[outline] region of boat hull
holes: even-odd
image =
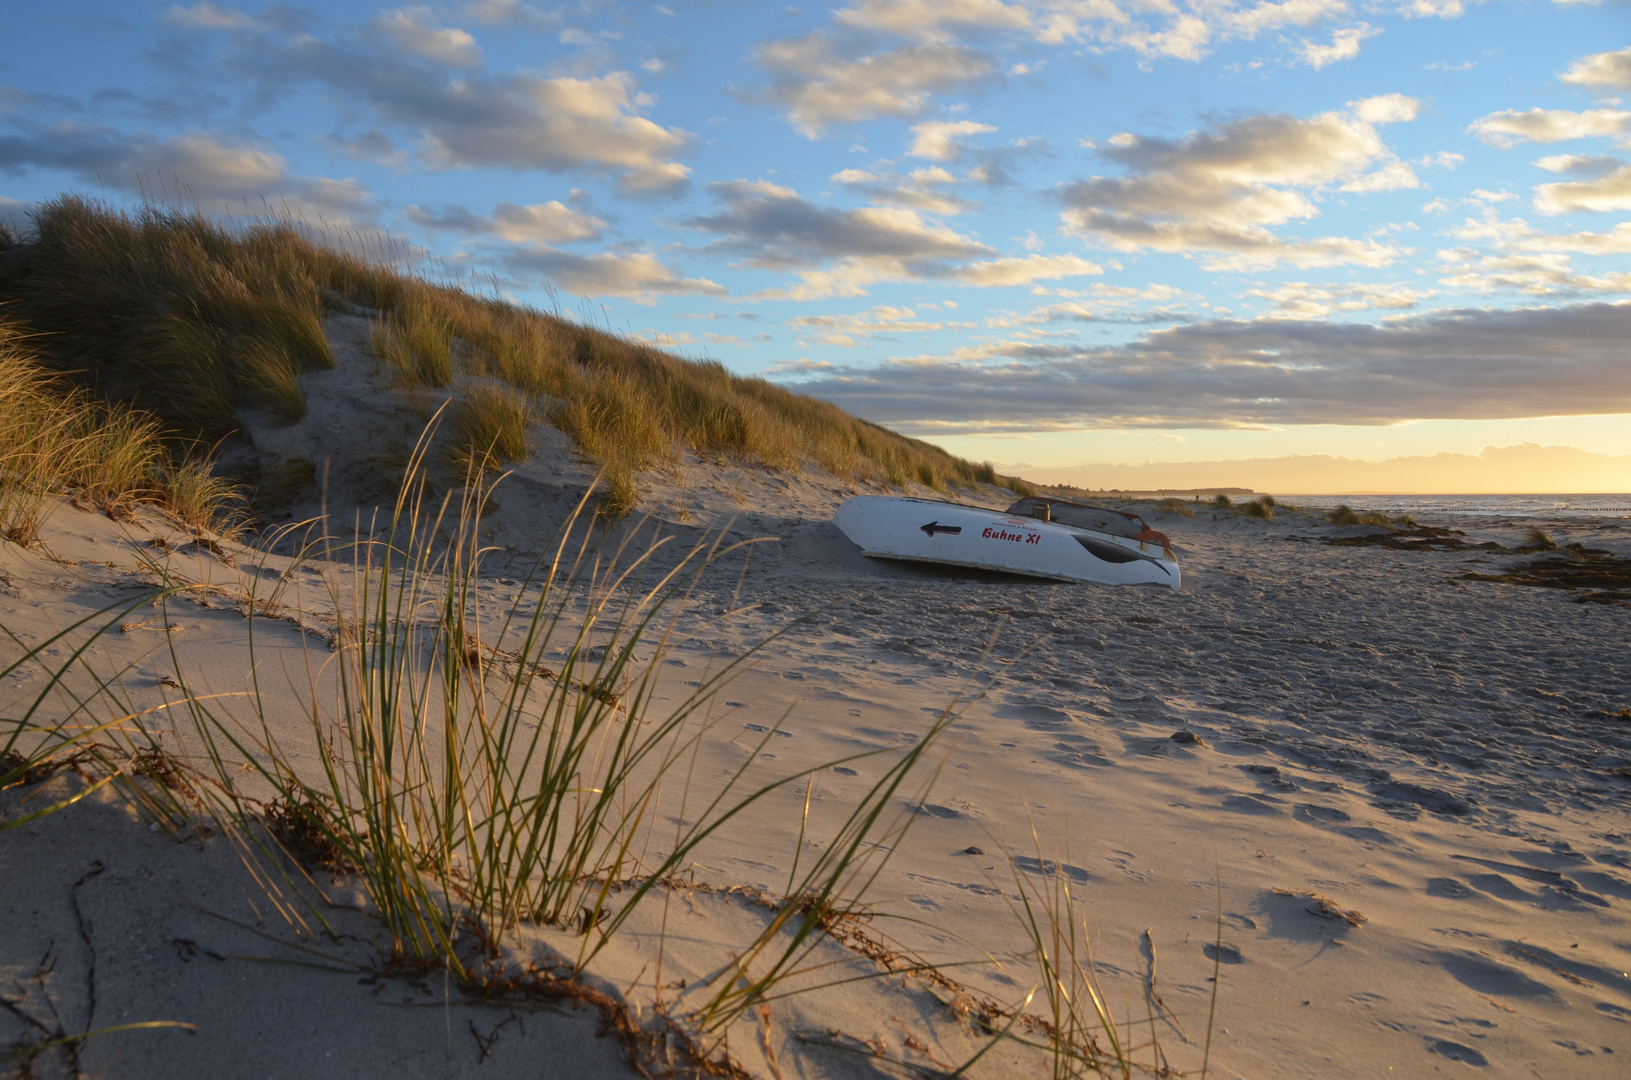
[[[869,557],[940,563],[1057,580],[1117,584],[1158,584],[1180,589],[1180,568],[1160,544],[959,504],[901,497],[857,496],[841,504],[834,516],[835,525]]]

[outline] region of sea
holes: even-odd
[[[1344,505],[1396,515],[1422,515],[1463,514],[1476,516],[1570,518],[1590,517],[1631,518],[1631,494],[1389,495],[1276,495],[1276,499],[1301,507],[1328,508]]]

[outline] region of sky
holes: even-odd
[[[1140,465],[1228,461],[1246,487],[1267,462],[1400,461],[1399,490],[1473,481],[1421,467],[1422,460],[1486,461],[1485,490],[1502,490],[1503,448],[1525,447],[1561,490],[1631,490],[1631,6],[1621,0],[865,0],[802,7],[740,2],[556,4],[501,0],[391,7],[336,1],[319,6],[60,2],[0,7],[0,215],[22,223],[34,204],[71,190],[122,205],[173,198],[236,220],[290,213],[341,241],[389,251],[417,270],[642,337],[798,388],[960,454],[1082,482]]]

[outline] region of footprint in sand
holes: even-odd
[[[1460,983],[1479,993],[1533,999],[1552,999],[1557,996],[1552,989],[1519,971],[1479,954],[1458,952],[1440,952],[1435,955],[1440,967]]]
[[[1453,899],[1469,899],[1479,895],[1476,891],[1453,878],[1442,877],[1428,878],[1425,891],[1430,896]]]
[[[1621,1022],[1631,1023],[1631,1010],[1621,1006],[1605,1002],[1598,1002],[1595,1006],[1597,1011]]]
[[[1486,1068],[1489,1064],[1488,1059],[1480,1052],[1463,1044],[1443,1039],[1433,1039],[1428,1042],[1428,1050],[1454,1061]]]
[[[1238,946],[1225,942],[1220,945],[1216,943],[1205,943],[1202,947],[1203,954],[1207,959],[1226,965],[1237,965],[1245,962],[1244,955]]]
[[[1091,879],[1089,874],[1085,869],[1069,864],[1063,864],[1050,860],[1040,860],[1031,856],[1017,856],[1013,858],[1014,865],[1030,873],[1046,876],[1051,876],[1056,873],[1061,873],[1072,881],[1078,884],[1087,884]]]

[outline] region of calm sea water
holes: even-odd
[[[1456,514],[1521,517],[1631,517],[1631,494],[1447,495],[1363,495],[1341,496],[1328,495],[1284,496],[1284,500],[1304,507],[1334,507],[1341,504],[1393,514]]]

